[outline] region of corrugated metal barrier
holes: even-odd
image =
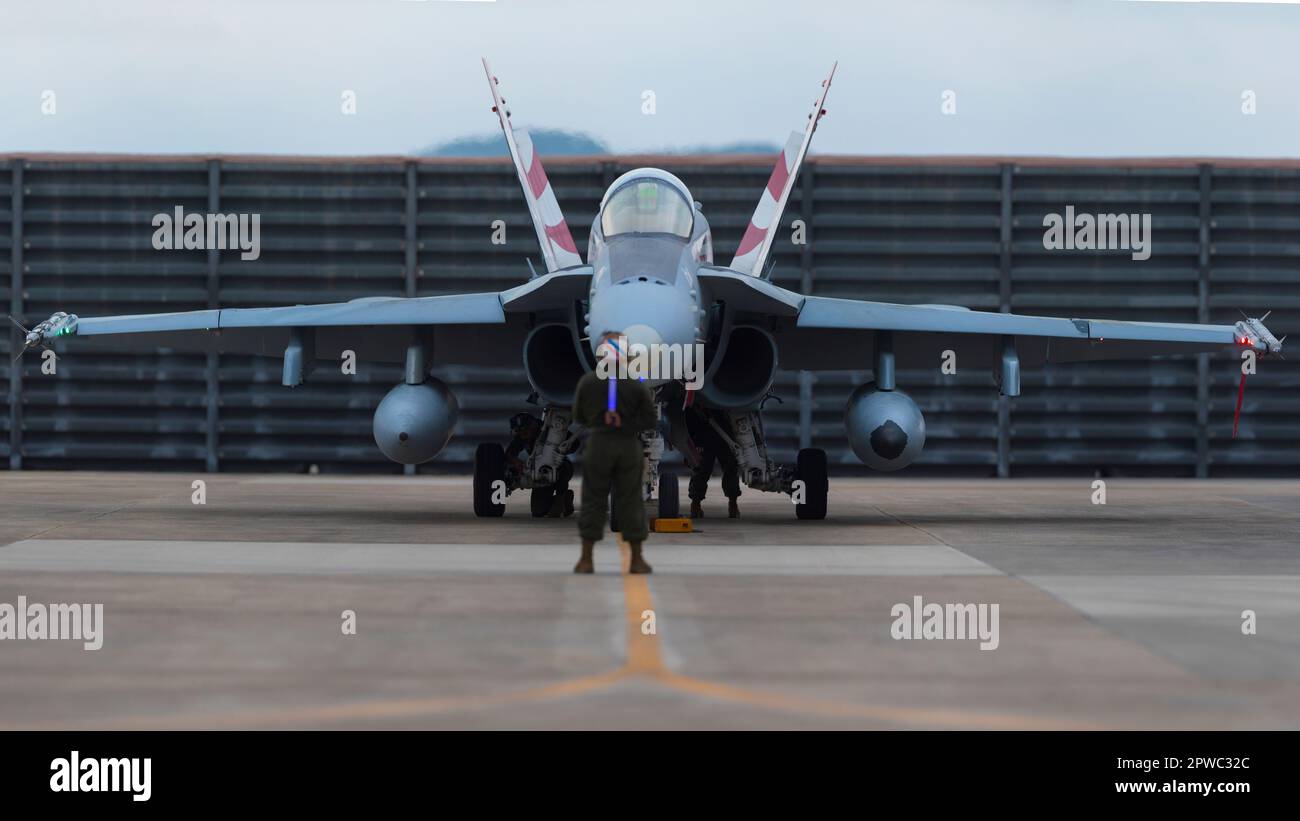
[[[902,302],[937,302],[1059,316],[1225,323],[1273,309],[1268,325],[1279,335],[1300,331],[1300,168],[1292,162],[812,157],[793,196],[776,248],[774,282],[809,293]],[[433,159],[33,157],[0,157],[0,290],[11,314],[33,323],[61,309],[83,315],[339,301],[369,295],[424,295],[500,289],[521,283],[539,255],[512,169],[507,162]],[[281,388],[279,361],[242,356],[80,352],[61,358],[56,375],[42,375],[39,356],[11,362],[19,336],[4,334],[1,465],[24,468],[401,472],[380,455],[370,436],[371,411],[401,373],[397,367],[362,364],[356,377],[319,369],[301,389]],[[986,369],[903,371],[898,377],[928,415],[927,450],[909,473],[1008,476],[1067,474],[1212,476],[1300,474],[1300,356],[1262,363],[1247,392],[1240,439],[1230,439],[1239,366],[1231,358],[1055,366],[1026,373],[1021,398],[999,399]],[[673,157],[548,159],[548,170],[581,249],[605,185],[627,169],[650,163],[675,172],[690,186],[713,226],[717,260],[729,261],[770,169],[770,157]],[[799,446],[823,446],[840,472],[866,472],[846,448],[840,419],[847,393],[870,378],[866,361],[859,373],[782,374],[765,417],[777,458],[790,459]],[[507,417],[528,407],[522,368],[510,363],[498,369],[441,370],[463,405],[459,432],[448,450],[420,472],[466,471],[476,442],[506,438]],[[1151,213],[1155,238],[1152,259],[1134,262],[1127,253],[1044,251],[1042,216],[1070,205],[1083,212]],[[253,212],[262,216],[261,259],[241,262],[236,251],[154,251],[151,217],[180,205],[188,212]],[[492,222],[506,222],[507,244],[491,244]],[[808,243],[792,244],[792,221],[804,220]]]

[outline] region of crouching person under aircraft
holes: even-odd
[[[729,420],[724,412],[709,409],[693,404],[684,414],[687,429],[691,442],[699,453],[699,460],[693,468],[689,485],[690,511],[691,518],[704,518],[702,502],[706,495],[709,481],[712,475],[715,463],[720,463],[722,471],[722,489],[728,500],[728,517],[739,518],[738,498],[741,494],[738,464],[729,444],[713,425],[718,424],[728,437],[734,436]]]
[[[594,573],[593,545],[604,536],[608,501],[613,496],[614,514],[631,552],[630,573],[643,574],[653,572],[641,553],[648,532],[642,490],[644,453],[640,433],[655,427],[657,416],[652,393],[643,383],[630,379],[617,379],[617,367],[606,367],[586,374],[578,383],[572,415],[573,421],[589,430],[583,461],[582,497],[578,523],[582,546],[581,557],[574,569],[574,573]],[[618,336],[612,332],[603,334],[596,353],[611,363],[621,357]],[[602,370],[611,376],[607,379],[599,375]]]
[[[532,454],[537,445],[543,428],[543,421],[536,416],[528,413],[518,413],[510,419],[511,440],[505,449],[505,460],[516,475],[522,475],[528,470],[527,465],[520,455],[525,452]],[[568,486],[573,474],[573,466],[567,457],[559,463],[553,487],[554,498],[547,514],[551,519],[570,516],[574,513],[573,492]],[[534,493],[540,492],[535,488]]]

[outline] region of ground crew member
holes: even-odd
[[[572,419],[589,430],[583,461],[582,500],[578,520],[582,549],[581,557],[574,569],[574,573],[594,573],[593,552],[595,542],[603,538],[611,487],[613,491],[614,512],[631,552],[630,573],[652,573],[652,568],[642,557],[642,544],[648,532],[642,490],[644,454],[640,433],[654,427],[657,421],[654,400],[649,388],[641,382],[630,379],[605,379],[596,371],[581,377],[576,390]],[[601,355],[617,357],[620,340],[618,334],[607,333],[601,336]]]
[[[732,448],[711,424],[710,420],[716,421],[729,435],[731,430],[729,421],[725,413],[693,404],[685,413],[686,427],[692,443],[700,453],[700,459],[692,470],[688,494],[691,501],[690,518],[703,518],[702,504],[716,462],[720,462],[722,469],[722,489],[728,500],[728,514],[730,518],[739,518],[738,498],[741,493],[737,463]]]
[[[528,413],[518,413],[510,419],[511,439],[505,450],[506,461],[521,475],[526,471],[527,467],[520,454],[526,451],[531,454],[536,446],[542,430],[542,420],[536,416]],[[572,515],[574,511],[573,494],[568,485],[573,473],[572,463],[565,457],[557,467],[554,486],[554,500],[547,515],[552,518]]]

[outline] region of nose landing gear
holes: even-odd
[[[680,517],[679,485],[677,477],[672,471],[663,471],[659,473],[658,488],[658,517],[663,519],[676,518]]]

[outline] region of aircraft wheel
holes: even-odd
[[[540,487],[531,489],[530,504],[531,515],[535,518],[542,518],[547,516],[551,509],[554,502],[555,496],[554,488],[550,486]]]
[[[473,493],[473,506],[476,517],[502,517],[505,509],[504,503],[497,504],[492,501],[495,483],[499,480],[503,484],[495,487],[503,487],[505,476],[505,458],[504,449],[499,443],[480,443],[476,449],[474,460]]]
[[[824,449],[801,449],[797,455],[796,472],[796,479],[803,480],[804,486],[805,500],[803,504],[796,504],[796,517],[802,520],[820,520],[826,518],[828,489],[827,458]]]
[[[679,517],[680,513],[679,494],[679,483],[676,475],[669,471],[662,471],[659,476],[658,497],[658,517],[666,519]]]

